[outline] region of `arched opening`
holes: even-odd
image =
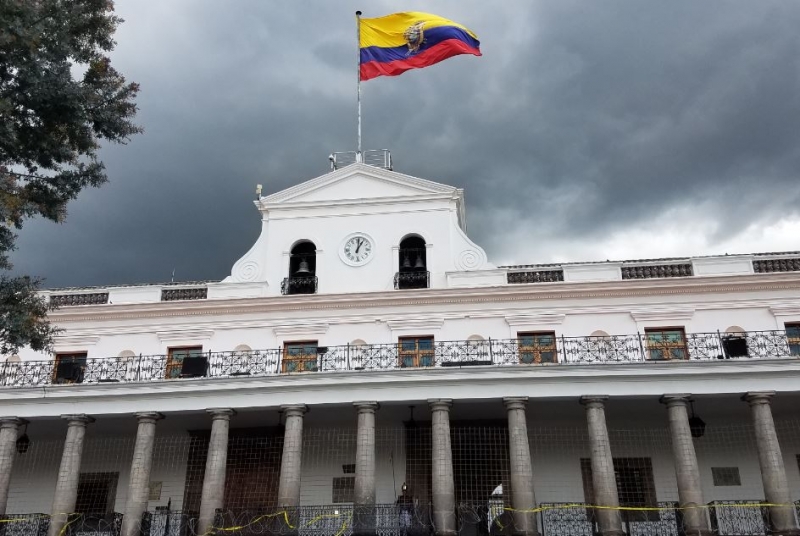
[[[415,235],[411,235],[406,237],[400,242],[399,247],[398,271],[395,277],[395,289],[416,289],[429,287],[429,272],[427,267],[426,246],[426,242],[422,237]]]
[[[310,241],[305,240],[295,244],[291,249],[289,263],[289,276],[283,281],[282,288],[282,294],[315,294],[317,289],[316,264],[316,247],[314,243]]]
[[[717,357],[726,358],[749,357],[749,352],[747,334],[741,326],[735,325],[727,328],[722,336],[722,341],[723,355]]]

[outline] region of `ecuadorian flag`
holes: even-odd
[[[395,76],[411,69],[426,67],[456,55],[465,54],[481,56],[479,48],[480,44],[475,34],[463,25],[435,15],[419,12],[403,12],[376,18],[360,19],[360,75],[362,82],[379,76]]]

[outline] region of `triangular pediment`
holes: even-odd
[[[363,164],[354,164],[260,199],[262,206],[272,205],[321,204],[332,202],[389,199],[402,199],[439,197],[443,196],[459,198],[461,194],[458,188]]]

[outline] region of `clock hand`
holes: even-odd
[[[356,253],[357,255],[363,242],[360,238],[357,242],[358,244],[356,249]]]

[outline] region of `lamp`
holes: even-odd
[[[410,405],[409,407],[408,405],[410,412],[410,417],[409,421],[406,422],[408,428],[416,428],[417,425],[415,420],[414,419],[414,411],[415,407],[414,405]]]
[[[16,444],[16,449],[19,454],[23,454],[27,452],[29,448],[31,442],[29,437],[27,434],[27,421],[24,425],[25,427],[21,436],[17,439]]]
[[[407,491],[407,486],[406,482],[403,482],[402,487],[401,485],[401,490],[404,495]]]
[[[690,401],[691,412],[691,416],[688,420],[691,434],[692,437],[697,438],[703,437],[705,430],[706,424],[700,417],[696,416],[694,410],[693,401]]]

